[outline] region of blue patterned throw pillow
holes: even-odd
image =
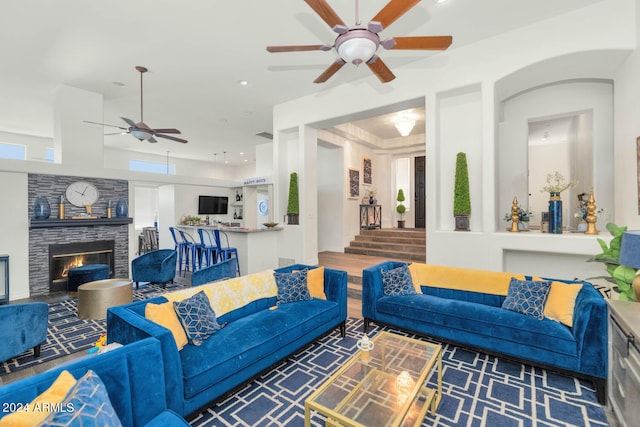
[[[49,415],[45,421],[39,425],[48,427],[75,426],[112,426],[116,427],[122,425],[110,401],[108,393],[104,384],[96,373],[90,369],[76,384],[65,398],[60,406],[60,410]]]
[[[310,300],[311,296],[307,284],[307,269],[302,269],[304,270],[288,273],[284,273],[274,272],[278,292],[277,299],[277,305],[294,302]]]
[[[508,294],[502,305],[502,308],[513,311],[542,320],[544,317],[544,307],[547,299],[551,284],[549,281],[540,281],[520,280],[512,278],[509,285]]]
[[[205,340],[216,332],[222,328],[217,321],[215,313],[211,307],[207,295],[201,291],[191,297],[179,302],[174,302],[174,308],[187,336],[189,343],[199,347]]]
[[[382,270],[382,274],[383,292],[385,296],[415,295],[416,293],[409,270],[406,264],[391,270]]]

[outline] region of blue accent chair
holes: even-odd
[[[48,324],[48,304],[41,302],[35,302],[31,303],[11,304],[0,306],[0,322],[4,325],[0,330],[0,361],[4,361],[19,355],[32,348],[36,358],[40,356],[40,348],[42,343],[46,340]]]
[[[176,267],[177,251],[169,249],[161,249],[149,252],[141,255],[132,260],[132,281],[136,283],[137,290],[140,282],[161,283],[165,289],[167,282],[173,282],[176,272]]]
[[[89,264],[68,269],[68,275],[67,290],[73,292],[77,292],[79,286],[86,283],[98,280],[110,279],[110,269],[109,265],[103,264]]]
[[[208,283],[236,277],[237,267],[237,258],[230,258],[230,259],[217,263],[194,272],[191,278],[191,285],[196,286]]]

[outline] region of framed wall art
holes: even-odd
[[[371,185],[372,183],[372,162],[370,158],[364,157],[363,156],[362,164],[363,180],[363,184],[367,185]]]
[[[349,195],[349,199],[359,198],[360,174],[359,170],[350,168],[348,171],[348,181],[349,189],[348,187]]]

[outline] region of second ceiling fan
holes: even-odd
[[[320,50],[325,51],[335,48],[340,57],[316,79],[313,83],[324,83],[348,62],[358,65],[364,62],[379,79],[383,84],[392,80],[396,77],[382,60],[375,53],[380,45],[387,50],[445,50],[452,44],[452,36],[430,36],[396,37],[380,41],[379,33],[385,29],[419,2],[421,0],[392,0],[371,20],[366,28],[360,25],[358,21],[358,0],[356,0],[356,25],[348,27],[325,0],[304,0],[338,35],[333,45],[268,46],[267,51],[274,53],[283,52]]]
[[[162,138],[182,143],[187,143],[187,140],[165,134],[182,134],[178,129],[170,128],[151,128],[144,122],[143,115],[143,75],[149,70],[142,66],[136,66],[135,68],[140,74],[140,122],[136,123],[132,120],[125,117],[121,117],[123,121],[125,121],[129,127],[125,127],[89,121],[84,121],[87,123],[97,124],[121,129],[125,132],[120,132],[106,135],[125,134],[130,134],[139,140],[154,143],[158,142],[154,137]]]

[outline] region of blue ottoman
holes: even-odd
[[[86,283],[98,280],[109,279],[110,271],[109,265],[101,264],[90,264],[69,269],[68,272],[68,281],[67,290],[71,292],[77,292],[79,286]]]

